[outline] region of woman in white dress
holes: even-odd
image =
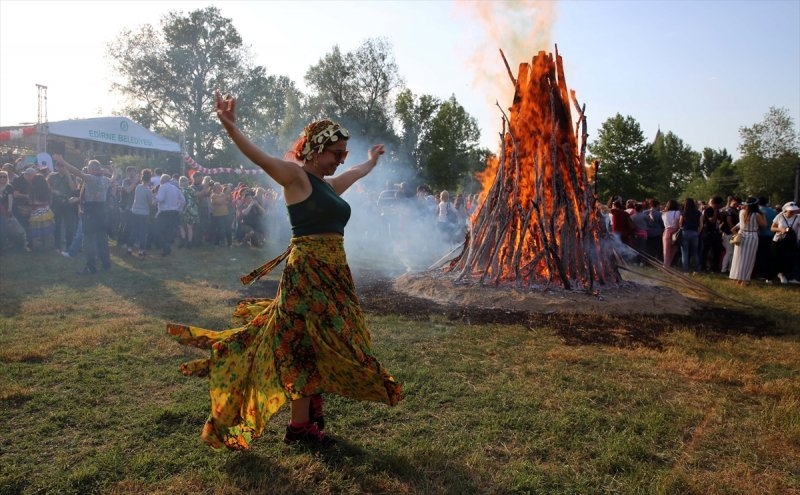
[[[733,256],[729,278],[736,281],[739,285],[749,285],[750,279],[755,261],[759,240],[758,234],[759,228],[766,227],[766,221],[764,215],[759,211],[757,198],[750,197],[746,202],[742,203],[742,208],[739,212],[739,223],[734,229],[742,233],[742,240],[740,244],[734,246]]]

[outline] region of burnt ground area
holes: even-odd
[[[522,325],[529,328],[546,327],[553,328],[567,345],[608,345],[618,347],[645,347],[658,349],[662,347],[660,336],[680,326],[690,326],[697,334],[710,339],[719,339],[726,336],[744,334],[756,336],[775,335],[775,323],[767,318],[759,317],[738,308],[717,306],[705,303],[696,303],[689,314],[642,314],[631,312],[626,314],[541,312],[496,308],[483,308],[468,304],[440,303],[424,297],[417,297],[395,289],[394,278],[378,272],[360,270],[353,273],[357,291],[363,309],[367,314],[396,315],[415,321],[429,321],[433,318],[443,318],[454,323],[474,325]],[[241,297],[268,297],[274,294],[277,288],[277,281],[264,281],[242,290]]]

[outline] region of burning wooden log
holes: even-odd
[[[493,158],[480,178],[484,186],[482,202],[471,219],[462,252],[445,270],[456,275],[456,281],[495,285],[513,283],[519,289],[546,288],[555,282],[567,289],[591,289],[595,283],[620,282],[612,257],[601,245],[601,220],[585,169],[586,121],[584,110],[566,87],[561,56],[554,55],[539,51],[530,64],[520,63],[518,75],[515,79],[501,50],[501,54],[515,89],[514,99],[508,115],[503,114],[502,149],[499,157]],[[570,96],[579,117],[573,131]]]

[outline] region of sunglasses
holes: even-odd
[[[339,162],[343,161],[347,156],[349,152],[347,151],[349,150],[338,150],[328,149],[327,151],[331,152]]]

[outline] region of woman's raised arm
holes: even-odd
[[[298,164],[277,158],[266,153],[257,146],[240,131],[235,123],[235,113],[236,99],[228,95],[222,98],[218,91],[215,95],[217,116],[228,134],[235,144],[245,156],[262,169],[279,184],[285,188],[291,188],[304,173]]]

